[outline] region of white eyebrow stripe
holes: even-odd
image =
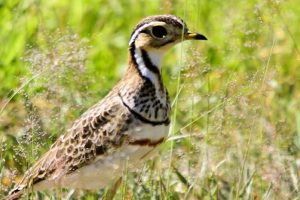
[[[154,21],[149,23],[148,23],[144,25],[137,29],[131,37],[130,42],[129,40],[129,45],[132,45],[133,41],[135,40],[137,36],[141,31],[143,29],[148,26],[161,22],[162,23],[166,23],[162,21]],[[186,26],[183,21],[175,16],[171,15],[166,15],[166,17],[170,17],[171,18],[175,21],[176,21],[182,25],[183,27],[187,27]]]
[[[137,29],[132,36],[129,42],[129,45],[130,47],[138,35],[141,31],[142,30],[146,27],[154,24],[158,24],[160,22],[156,21],[153,21],[155,22],[151,22],[144,25]],[[164,23],[163,21],[162,23]]]

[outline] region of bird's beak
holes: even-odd
[[[197,33],[190,32],[188,31],[185,35],[185,39],[188,40],[207,40],[207,39],[204,35]]]

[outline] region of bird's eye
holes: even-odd
[[[159,38],[163,38],[167,35],[167,31],[164,27],[160,26],[154,26],[152,29],[152,33],[154,37]]]

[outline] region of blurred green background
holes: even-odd
[[[298,0],[251,0],[247,1],[195,0],[155,0],[151,1],[141,0],[79,0],[75,1],[59,0],[0,0],[0,181],[0,199],[4,196],[13,185],[22,175],[72,122],[89,107],[102,98],[120,78],[126,69],[128,42],[133,27],[144,17],[157,14],[174,14],[184,19],[191,30],[200,32],[209,38],[204,42],[185,42],[170,51],[164,61],[163,76],[173,102],[172,128],[169,134],[169,140],[162,146],[160,156],[146,165],[141,171],[127,175],[116,195],[116,199],[299,199],[300,175],[300,43],[300,5]],[[101,196],[103,191],[80,193],[82,199],[95,199]],[[49,192],[38,194],[42,198],[60,198]]]

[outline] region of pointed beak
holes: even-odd
[[[188,40],[207,40],[207,39],[204,35],[197,33],[190,32],[188,31],[185,35],[185,39]]]

